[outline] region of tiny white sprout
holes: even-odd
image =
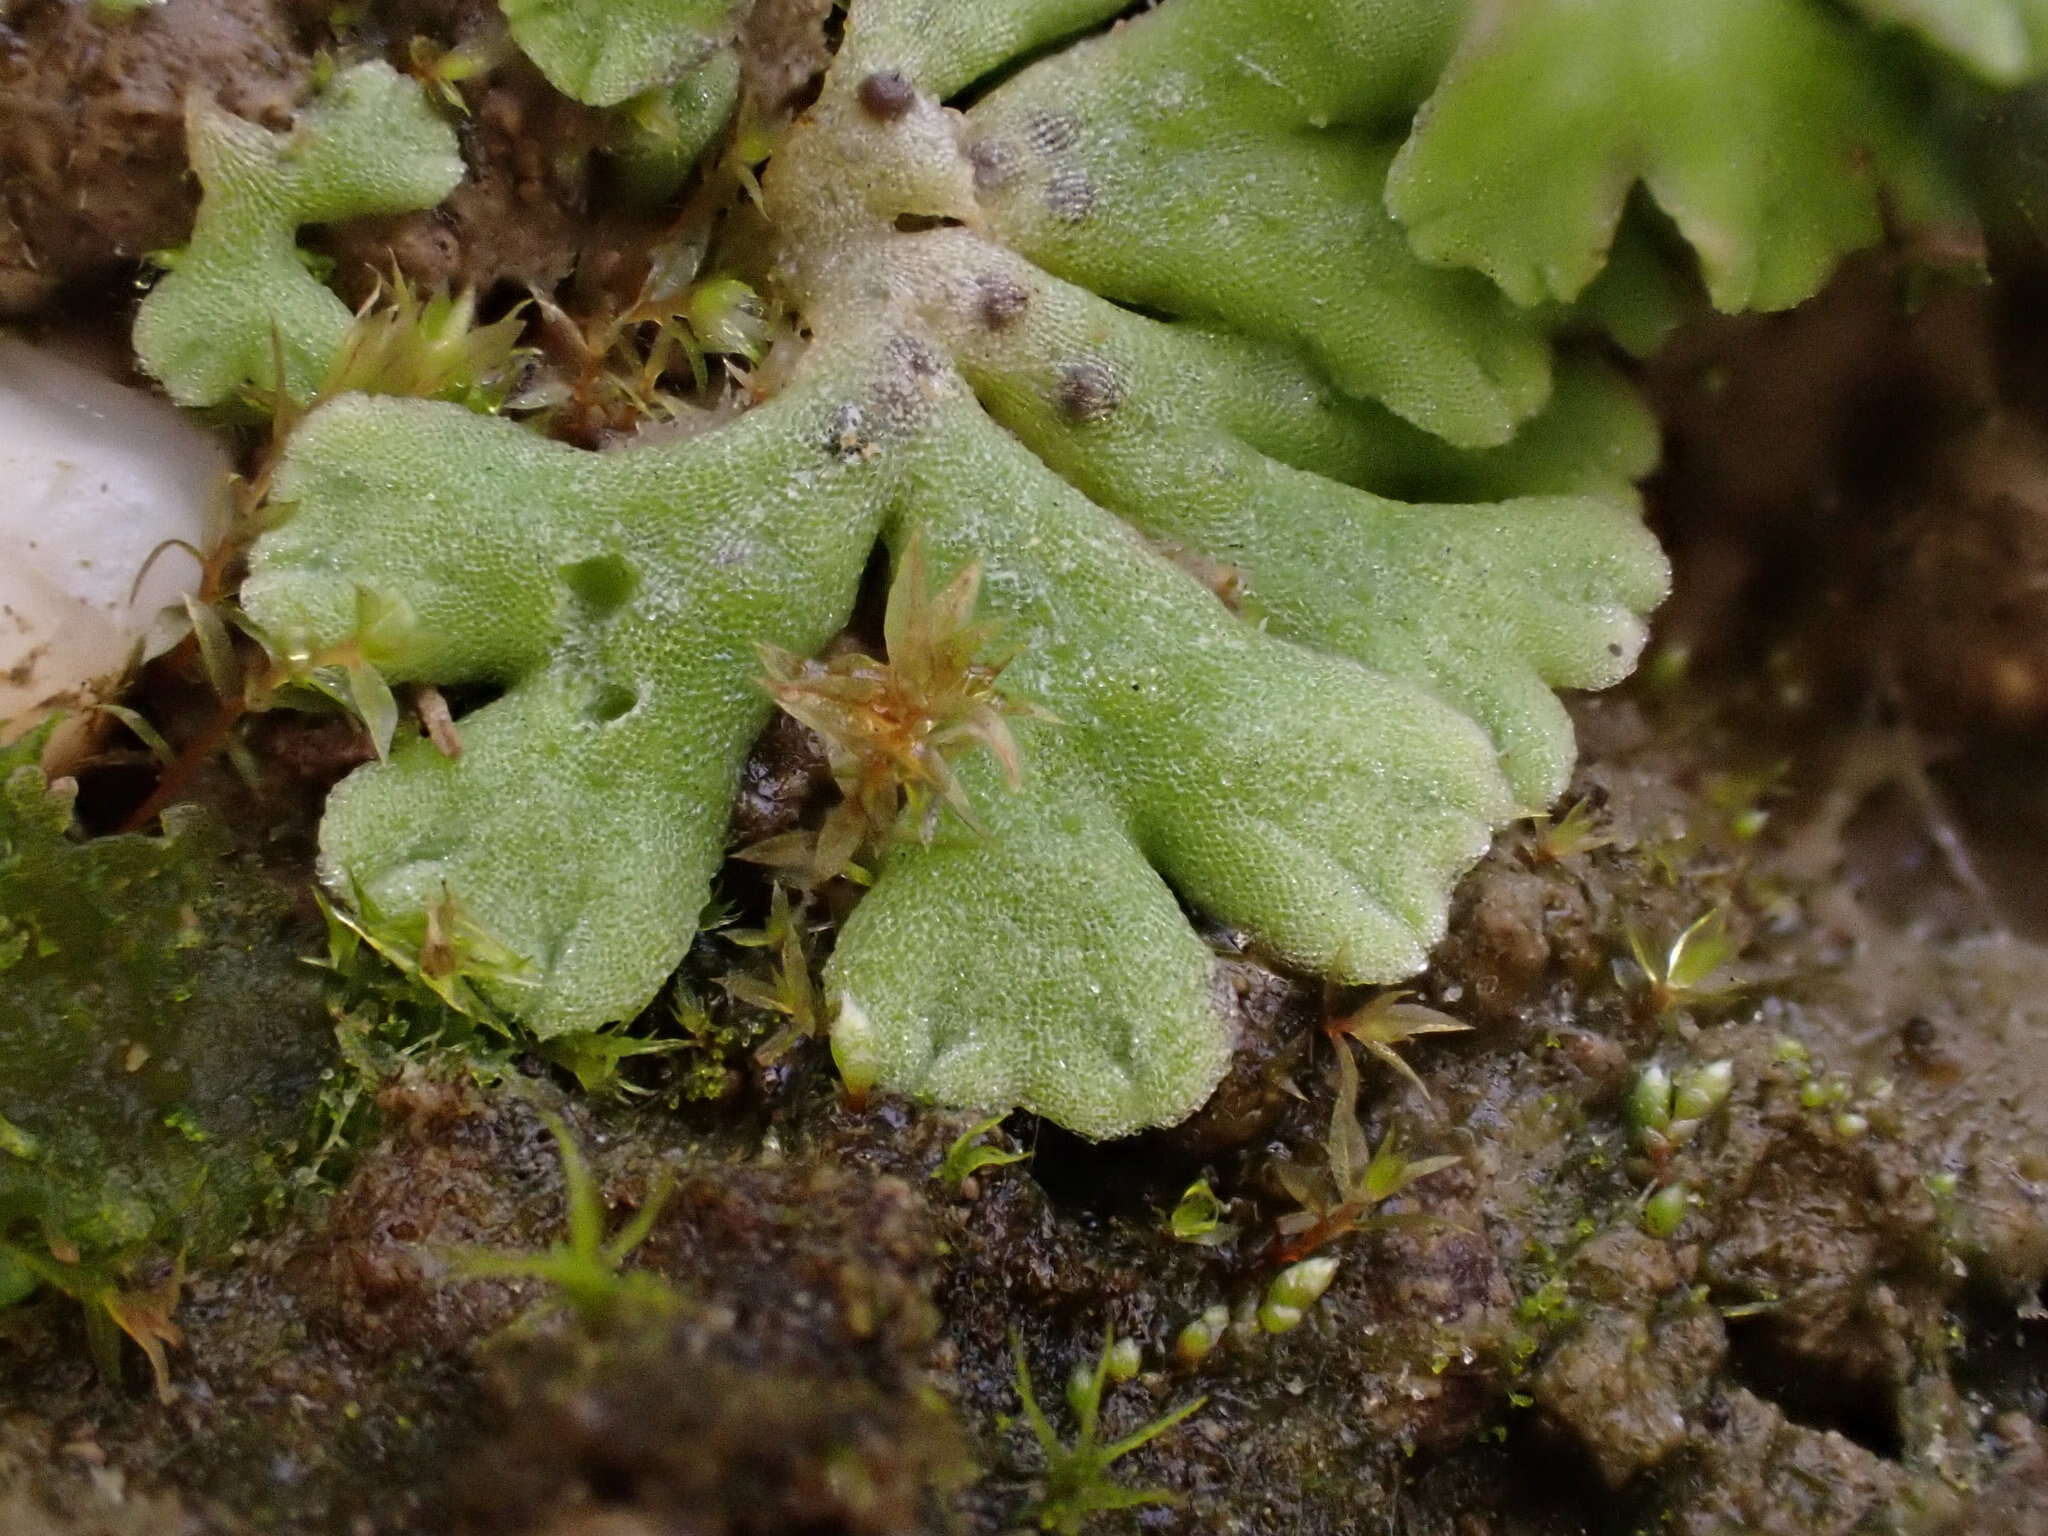
[[[1126,1336],[1118,1338],[1112,1346],[1107,1357],[1106,1372],[1108,1379],[1114,1382],[1128,1381],[1137,1375],[1142,1366],[1142,1354],[1137,1339]]]
[[[830,1031],[831,1052],[847,1093],[856,1100],[863,1098],[874,1086],[880,1074],[878,1032],[862,1005],[850,994],[840,993]]]
[[[1231,1321],[1229,1309],[1220,1303],[1207,1307],[1200,1316],[1188,1322],[1177,1335],[1174,1348],[1176,1357],[1182,1364],[1193,1366],[1206,1357],[1221,1340]]]
[[[1677,1121],[1699,1121],[1716,1111],[1727,1101],[1733,1085],[1734,1069],[1732,1060],[1723,1058],[1682,1073],[1677,1079],[1672,1098],[1672,1118]]]
[[[1338,1268],[1338,1259],[1325,1256],[1303,1260],[1281,1271],[1269,1285],[1259,1310],[1259,1324],[1268,1334],[1289,1331],[1301,1322],[1306,1312],[1328,1288]]]
[[[1654,1062],[1644,1068],[1637,1078],[1630,1095],[1628,1107],[1630,1120],[1640,1129],[1661,1132],[1669,1126],[1672,1116],[1672,1084],[1668,1070],[1660,1063]]]

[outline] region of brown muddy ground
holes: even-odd
[[[1099,1147],[1014,1115],[993,1136],[1029,1158],[949,1185],[934,1170],[973,1119],[887,1100],[847,1105],[816,1042],[761,1067],[746,1048],[764,1022],[720,1000],[690,1051],[628,1064],[637,1102],[598,1101],[538,1059],[378,1040],[361,992],[330,994],[347,1050],[327,1087],[360,1091],[332,1151],[232,1256],[189,1277],[169,1398],[94,1373],[75,1307],[21,1307],[0,1347],[0,1531],[9,1536],[450,1532],[606,1536],[1009,1530],[1028,1525],[1047,1467],[1018,1413],[1013,1337],[1062,1436],[1075,1432],[1059,1386],[1114,1333],[1139,1343],[1143,1368],[1105,1398],[1112,1436],[1199,1396],[1201,1411],[1115,1470],[1175,1500],[1091,1523],[1102,1531],[1558,1536],[1568,1533],[2048,1532],[2048,731],[2048,285],[2017,264],[1993,290],[1948,289],[1909,309],[1896,274],[1868,264],[1799,314],[1696,327],[1643,373],[1671,433],[1651,502],[1679,575],[1641,678],[1577,709],[1585,757],[1563,821],[1511,829],[1468,881],[1418,998],[1474,1027],[1406,1048],[1429,1096],[1369,1065],[1360,1102],[1369,1134],[1460,1159],[1390,1205],[1414,1220],[1337,1240],[1338,1278],[1292,1333],[1245,1326],[1277,1262],[1281,1159],[1319,1166],[1335,1087],[1320,1021],[1352,1006],[1214,933],[1244,1044],[1219,1098],[1185,1127]],[[105,313],[146,248],[176,241],[191,213],[175,124],[183,70],[232,82],[236,111],[289,110],[322,10],[235,0],[148,69],[81,48],[82,6],[30,0],[0,13],[0,308],[58,316]],[[530,153],[594,130],[511,70],[472,105],[466,206],[332,237],[346,277],[389,248],[423,279],[554,283],[587,259],[603,171],[589,156]],[[568,1207],[551,1114],[584,1146],[615,1223],[664,1198],[636,1264],[670,1282],[670,1304],[580,1323],[532,1280],[473,1278],[464,1255],[558,1242]],[[358,749],[329,726],[271,721],[255,737],[269,789],[256,801],[223,771],[200,796],[264,834],[264,867],[287,886],[307,875],[306,814]],[[1730,1099],[1659,1166],[1645,1166],[1625,1106],[1643,1068],[1732,1063]],[[814,745],[786,721],[763,738],[734,824],[745,842],[815,813],[825,786]],[[1731,957],[1695,986],[1661,989],[1632,962],[1719,911]],[[1197,1178],[1224,1201],[1222,1242],[1176,1241],[1165,1218]],[[87,772],[85,806],[106,823],[148,791],[132,761]],[[1175,1359],[1182,1327],[1219,1304],[1239,1319],[1198,1363]],[[489,7],[422,4],[411,23],[458,42]],[[160,715],[197,711],[190,683],[160,669],[143,701]],[[704,988],[745,956],[714,933],[687,966]],[[56,166],[82,167],[95,194],[56,219]],[[1652,1186],[1685,1190],[1668,1231],[1645,1231]],[[813,38],[821,8],[791,3],[783,23]],[[738,873],[729,894],[756,920],[763,891]],[[289,919],[312,954],[320,923],[304,902]]]

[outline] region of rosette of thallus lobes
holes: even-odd
[[[1940,169],[1913,136],[1861,25],[1803,0],[1538,0],[1473,8],[1440,0],[1171,0],[1118,20],[1119,0],[855,0],[819,99],[779,145],[762,178],[777,254],[764,279],[801,322],[808,350],[772,398],[691,438],[587,453],[457,405],[343,395],[297,428],[272,492],[283,519],[256,544],[242,602],[265,633],[309,653],[348,642],[388,683],[493,684],[503,692],[462,720],[459,756],[414,739],[340,784],[324,816],[322,868],[335,897],[387,922],[453,920],[490,941],[477,992],[540,1038],[605,1026],[647,1006],[680,961],[721,860],[738,772],[772,708],[761,654],[815,655],[847,622],[876,542],[944,580],[971,567],[1006,654],[1007,750],[960,756],[956,789],[972,807],[886,839],[823,975],[834,1051],[847,1081],[968,1106],[1025,1106],[1094,1138],[1180,1120],[1211,1093],[1232,1049],[1190,908],[1247,933],[1281,962],[1344,982],[1388,982],[1416,972],[1443,928],[1450,888],[1504,822],[1547,806],[1571,771],[1572,727],[1553,689],[1605,687],[1630,671],[1668,574],[1631,489],[1656,456],[1653,426],[1616,371],[1576,339],[1602,326],[1637,340],[1690,282],[1724,308],[1796,303],[1891,213],[1946,218]]]

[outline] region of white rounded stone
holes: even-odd
[[[49,350],[0,335],[0,740],[12,739],[56,710],[75,710],[103,696],[148,649],[160,615],[198,587],[202,569],[192,550],[210,551],[223,530],[229,462],[217,439],[165,401]]]

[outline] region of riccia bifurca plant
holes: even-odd
[[[1452,0],[1171,0],[1120,18],[1122,0],[855,0],[820,93],[767,159],[745,276],[798,326],[795,364],[762,371],[759,403],[698,434],[588,453],[456,404],[347,394],[317,408],[290,437],[240,600],[285,655],[352,650],[389,681],[502,690],[460,721],[460,754],[410,739],[335,790],[321,831],[324,874],[339,901],[420,928],[452,910],[520,963],[477,978],[477,991],[540,1038],[594,1029],[640,1011],[679,963],[721,860],[736,777],[780,690],[816,685],[840,706],[887,690],[802,669],[846,623],[876,542],[967,603],[1007,659],[999,672],[937,641],[979,742],[936,774],[967,815],[906,803],[823,974],[834,1051],[848,1082],[993,1108],[1022,1104],[1096,1138],[1184,1118],[1216,1085],[1231,1049],[1189,906],[1248,932],[1283,962],[1348,982],[1389,982],[1416,972],[1443,928],[1449,889],[1504,821],[1546,807],[1569,776],[1573,732],[1554,689],[1606,687],[1630,671],[1667,574],[1630,489],[1656,456],[1648,415],[1586,338],[1653,343],[1690,290],[1727,309],[1792,305],[1891,223],[1967,237],[1968,218],[1910,104],[1908,24],[1999,82],[2031,72],[2038,19],[2028,6],[1867,5],[1881,32],[1813,0],[1538,0],[1476,7]],[[563,87],[611,102],[711,67],[744,6],[615,4],[652,30],[595,36],[563,6],[505,3],[517,39]],[[211,319],[176,294],[181,268],[143,308],[139,352],[175,388]],[[236,203],[246,242],[276,241],[336,199],[311,190]],[[377,194],[434,197],[444,147],[423,122]],[[210,181],[202,231],[241,193]],[[343,112],[316,104],[300,135]]]

